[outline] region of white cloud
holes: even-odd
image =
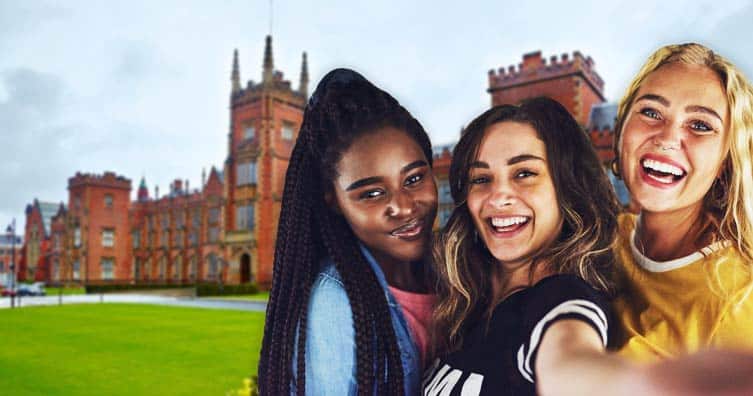
[[[199,1],[65,2],[0,2],[0,136],[5,160],[0,168],[0,185],[9,191],[0,203],[0,224],[22,217],[24,205],[36,198],[56,201],[66,199],[66,180],[77,171],[98,172],[111,169],[132,179],[135,187],[144,174],[152,191],[156,182],[164,192],[173,177],[189,178],[192,186],[198,186],[202,167],[221,166],[226,154],[231,59],[233,48],[239,48],[242,79],[260,79],[264,37],[269,31],[269,1],[232,1],[217,3]],[[590,1],[553,2],[352,2],[329,0],[317,2],[275,2],[273,33],[275,64],[297,87],[302,51],[308,51],[312,87],[331,67],[353,67],[393,94],[422,122],[436,143],[447,143],[457,138],[459,128],[488,106],[487,70],[519,63],[523,53],[539,50],[546,56],[579,51],[594,58],[597,70],[606,82],[606,97],[616,101],[630,78],[651,51],[664,43],[693,40],[707,43],[743,67],[751,77],[753,65],[750,22],[753,18],[751,1],[706,1],[689,5],[679,1],[651,2],[646,0],[614,3]]]

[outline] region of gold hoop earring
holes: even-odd
[[[610,164],[611,171],[613,174],[617,179],[621,179],[621,176],[619,172],[619,168],[618,163],[616,158],[612,160]]]

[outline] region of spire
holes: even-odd
[[[308,89],[309,77],[308,70],[307,57],[307,53],[303,52],[299,87],[299,91],[306,99]]]
[[[273,81],[274,66],[272,48],[272,39],[271,35],[267,35],[266,38],[263,66],[263,71],[262,82],[266,84]]]
[[[137,198],[139,202],[143,202],[148,200],[149,198],[149,194],[145,179],[146,178],[142,176],[140,183],[139,190],[138,188]]]
[[[240,80],[240,76],[238,56],[238,51],[239,50],[235,49],[233,59],[233,67],[231,76],[232,88],[232,93],[234,94],[238,93],[241,89]]]

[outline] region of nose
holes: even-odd
[[[493,186],[493,189],[487,201],[487,204],[494,208],[499,209],[504,207],[513,205],[517,199],[517,195],[509,182],[503,181],[496,181]]]
[[[674,122],[672,123],[667,123],[654,137],[653,144],[661,151],[678,150],[682,147],[683,129],[679,122]]]
[[[388,205],[387,209],[387,214],[388,216],[400,218],[412,216],[416,210],[416,202],[412,194],[404,191],[399,191],[394,193],[391,200]]]

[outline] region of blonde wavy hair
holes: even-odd
[[[729,132],[724,143],[730,149],[721,172],[704,198],[704,217],[695,244],[703,243],[702,239],[711,236],[712,241],[731,241],[748,265],[749,275],[753,274],[753,87],[736,66],[726,59],[705,46],[695,43],[662,46],[652,54],[634,78],[619,104],[615,127],[615,143],[614,148],[617,160],[613,165],[614,173],[619,174],[620,139],[625,121],[638,91],[648,75],[665,65],[675,63],[705,66],[717,74],[724,88],[729,108]],[[753,286],[753,278],[750,279],[749,288]]]

